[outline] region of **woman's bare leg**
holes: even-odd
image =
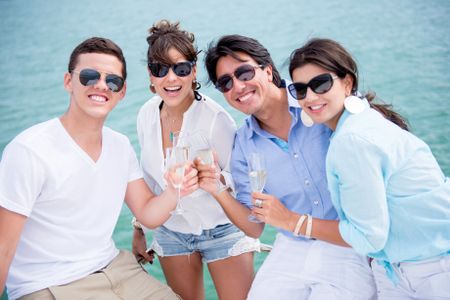
[[[205,296],[203,280],[203,267],[200,253],[195,252],[189,255],[158,257],[162,267],[167,283],[172,289],[177,294],[184,300],[201,300],[205,299]]]
[[[247,252],[249,253],[244,253],[238,256],[232,256],[228,258],[209,263],[208,267],[216,289],[218,296],[220,300],[238,300],[240,299],[245,300],[254,277],[253,258],[253,252]]]

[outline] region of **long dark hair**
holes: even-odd
[[[340,78],[344,78],[347,74],[352,77],[353,81],[352,92],[354,95],[358,90],[358,71],[356,63],[348,51],[335,41],[329,39],[313,38],[300,48],[294,50],[290,57],[289,71],[291,78],[294,70],[307,64],[311,63],[336,74]],[[374,103],[373,101],[376,97],[376,93],[368,91],[364,96],[368,101],[371,107],[379,112],[389,120],[405,130],[410,130],[406,119],[392,109],[392,105],[381,103]]]

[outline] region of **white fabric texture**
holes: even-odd
[[[397,263],[394,269],[399,280],[396,286],[386,274],[386,269],[375,260],[372,263],[372,267],[377,286],[379,300],[416,299],[427,300],[450,299],[450,256],[445,256],[424,261],[414,262]]]
[[[278,233],[272,250],[257,273],[248,296],[248,300],[299,299],[359,299],[375,299],[376,294],[373,277],[366,257],[360,256],[352,249],[333,245],[329,243],[317,240],[297,240]]]
[[[59,119],[52,119],[29,128],[16,137],[5,149],[0,165],[0,206],[28,217],[23,230],[7,279],[7,286],[10,299],[14,299],[26,294],[54,285],[61,285],[81,278],[107,265],[119,253],[111,237],[121,210],[128,182],[143,177],[137,159],[128,138],[106,127],[102,130],[102,152],[96,163],[80,148],[63,127]]]
[[[203,99],[199,101],[194,101],[188,110],[184,113],[181,131],[186,133],[201,132],[206,135],[212,147],[217,153],[220,167],[223,175],[228,185],[233,186],[229,167],[229,163],[236,127],[234,120],[221,106],[207,96],[203,95]],[[139,141],[141,148],[141,166],[143,170],[145,180],[154,193],[159,195],[164,190],[165,184],[163,179],[164,169],[164,160],[159,106],[162,100],[160,96],[155,96],[144,104],[138,115],[137,122],[137,129]],[[163,225],[171,230],[182,233],[199,235],[204,230],[214,228],[218,225],[230,223],[222,208],[212,196],[204,190],[200,190],[182,199],[182,207],[186,212],[181,215],[174,215]]]

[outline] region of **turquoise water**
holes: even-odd
[[[296,0],[266,1],[258,0],[236,1],[157,1],[151,0],[123,1],[116,0],[98,1],[0,0],[0,151],[19,132],[36,123],[62,114],[67,107],[68,98],[62,84],[70,52],[80,41],[95,35],[111,38],[123,47],[127,60],[129,74],[127,96],[106,121],[109,126],[128,135],[138,152],[135,121],[138,109],[150,96],[145,63],[146,43],[146,31],[153,22],[162,18],[181,21],[184,28],[196,34],[198,49],[205,49],[209,42],[223,34],[237,33],[255,37],[268,48],[283,76],[288,77],[286,60],[291,51],[311,37],[328,37],[338,40],[353,53],[360,66],[362,90],[371,89],[387,102],[391,103],[409,119],[414,133],[429,144],[446,174],[450,175],[450,47],[450,0],[400,0],[396,1],[384,0],[367,2],[346,0],[312,1]],[[121,248],[130,248],[131,230],[129,210],[124,208],[113,238]],[[228,108],[221,95],[206,83],[206,72],[202,66],[198,71],[203,91]],[[207,299],[215,299],[215,292],[209,277],[205,274],[207,281]],[[148,270],[163,281],[159,265],[155,264]],[[272,242],[274,230],[265,230],[263,241]],[[243,114],[229,110],[238,123],[242,124]],[[255,263],[258,268],[265,255],[257,254]]]

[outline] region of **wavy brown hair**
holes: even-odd
[[[169,21],[164,19],[156,23],[148,30],[149,34],[147,38],[148,47],[147,54],[147,63],[157,62],[167,64],[171,64],[173,63],[168,56],[168,52],[170,48],[174,48],[184,56],[187,60],[195,63],[197,60],[197,50],[194,44],[195,38],[193,34],[180,28],[179,22],[172,23]]]

